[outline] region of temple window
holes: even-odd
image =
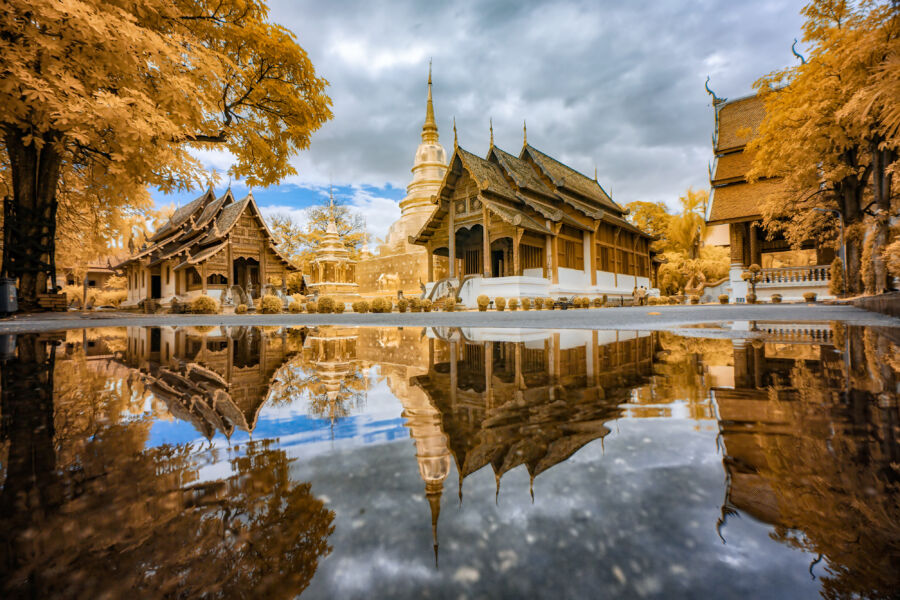
[[[207,277],[207,284],[212,285],[228,285],[228,278],[221,274],[212,274]]]
[[[544,250],[538,247],[527,245],[520,246],[522,257],[522,269],[542,268],[544,260],[543,261]]]
[[[187,275],[187,281],[189,287],[198,287],[202,285],[202,278],[200,274],[195,267],[189,267]]]

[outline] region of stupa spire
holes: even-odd
[[[527,146],[528,145],[527,138],[527,124],[525,120],[523,120],[523,146]]]
[[[432,68],[431,61],[429,61],[428,87],[427,96],[426,117],[422,131],[422,141],[427,142],[436,143],[439,139],[438,134],[438,130],[435,119],[432,94]]]
[[[490,140],[490,147],[493,148],[494,144],[494,140],[492,122],[492,116],[489,120]]]
[[[333,191],[333,184],[330,188],[329,213],[329,220],[326,229],[326,233],[333,234],[337,235],[337,230],[335,216],[335,211]]]

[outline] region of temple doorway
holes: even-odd
[[[260,274],[259,263],[256,259],[240,257],[233,261],[233,282],[245,290],[252,292],[258,288],[260,281]]]

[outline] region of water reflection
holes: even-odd
[[[0,563],[8,596],[90,598],[127,596],[292,597],[309,585],[319,558],[331,552],[327,540],[332,531],[333,513],[312,495],[310,484],[290,481],[286,454],[268,440],[232,447],[225,456],[190,445],[146,447],[153,414],[158,414],[159,405],[143,411],[149,393],[164,390],[163,401],[179,398],[172,386],[158,388],[155,380],[120,371],[112,376],[96,368],[122,340],[97,338],[77,349],[52,335],[20,335],[16,341],[16,354],[2,365],[3,488],[0,494]],[[203,402],[210,371],[198,365],[199,371],[181,371],[175,383],[194,386],[196,402]],[[218,476],[202,472],[211,466]]]
[[[529,476],[531,503],[540,493],[543,472],[580,468],[568,460],[588,446],[602,448],[620,419],[638,423],[681,419],[715,438],[708,451],[720,453],[724,479],[722,509],[706,523],[718,544],[741,543],[732,521],[737,514],[767,524],[773,541],[810,554],[809,572],[825,597],[890,596],[900,585],[900,493],[900,414],[898,410],[900,342],[897,330],[848,328],[839,324],[789,325],[754,323],[746,335],[713,339],[652,332],[317,327],[313,328],[128,328],[17,337],[15,353],[2,364],[2,569],[13,593],[37,596],[118,596],[133,588],[152,595],[289,597],[303,591],[328,553],[336,515],[291,473],[297,444],[315,445],[325,438],[340,470],[341,428],[368,415],[370,420],[352,429],[367,444],[386,443],[406,435],[413,441],[420,493],[429,507],[433,560],[438,565],[439,540],[454,533],[440,518],[445,482],[457,473],[454,504],[463,505],[465,483],[490,467],[493,503],[499,501],[503,476],[520,468]],[[197,434],[184,443],[154,440],[152,428],[164,422],[189,424]],[[429,530],[428,521],[408,513],[394,527]],[[288,443],[302,429],[316,434]],[[264,423],[281,422],[280,436]]]

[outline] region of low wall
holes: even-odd
[[[863,309],[889,315],[895,317],[900,318],[900,292],[892,292],[879,295],[860,298],[851,301],[853,305]]]

